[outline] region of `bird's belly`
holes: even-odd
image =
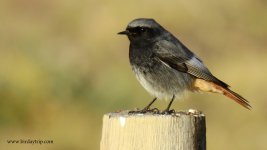
[[[152,95],[160,99],[166,99],[170,100],[174,94],[177,99],[182,98],[185,92],[191,88],[193,82],[193,78],[189,75],[188,74],[177,71],[169,67],[162,64],[161,65],[157,65],[153,67],[147,67],[137,66],[133,65],[133,70],[138,80],[145,89]]]

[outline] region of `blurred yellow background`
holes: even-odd
[[[142,17],[153,18],[182,41],[189,48],[202,58],[214,75],[232,86],[232,89],[241,94],[250,101],[253,108],[250,112],[222,95],[214,94],[190,94],[186,100],[174,103],[173,107],[177,110],[183,110],[193,108],[204,111],[207,121],[207,148],[213,150],[235,150],[239,149],[246,150],[267,150],[267,97],[266,93],[267,61],[267,2],[263,0],[226,0],[222,1],[194,0],[170,0],[166,1],[144,0],[131,1],[115,0],[111,1],[71,0],[1,0],[0,5],[0,149],[16,150],[20,149],[35,150],[95,150],[99,149],[103,114],[112,111],[144,107],[152,98],[139,84],[132,72],[128,60],[128,38],[121,36],[117,36],[117,32],[124,30],[129,21]],[[33,145],[29,144],[6,144],[8,139],[36,139],[53,140],[54,144]],[[158,101],[155,106],[164,109],[168,103],[164,101]]]

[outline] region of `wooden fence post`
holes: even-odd
[[[169,115],[151,114],[128,114],[128,111],[121,112],[115,113],[111,113],[105,114],[103,120],[102,137],[100,146],[100,150],[206,150],[206,137],[205,116],[200,112],[195,110],[189,109],[191,110],[177,112],[174,114]]]

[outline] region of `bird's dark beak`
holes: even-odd
[[[129,31],[127,30],[120,32],[117,34],[122,35],[128,35],[129,33]]]

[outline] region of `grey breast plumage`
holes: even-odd
[[[141,84],[149,93],[156,97],[163,99],[163,98],[167,99],[171,99],[174,94],[176,98],[181,98],[186,90],[191,89],[191,87],[193,80],[192,76],[186,73],[178,71],[164,61],[159,56],[163,55],[164,51],[168,51],[162,43],[166,40],[160,40],[155,43],[143,46],[139,46],[131,45],[130,48],[130,61],[132,68]],[[191,57],[190,55],[186,57]],[[189,59],[191,58],[186,58]],[[185,60],[180,60],[183,61]]]

